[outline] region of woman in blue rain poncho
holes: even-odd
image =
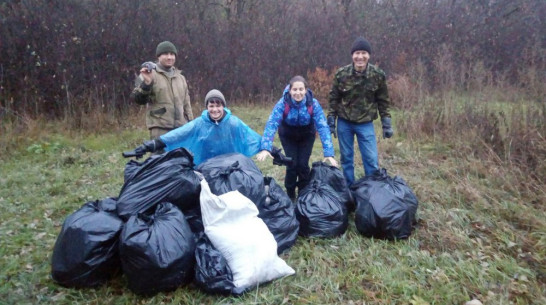
[[[158,139],[147,141],[135,150],[144,150],[144,152],[154,152],[163,149],[170,151],[178,148],[183,147],[191,151],[194,155],[194,163],[197,165],[210,158],[227,153],[240,153],[248,157],[255,155],[260,150],[261,136],[253,130],[241,120],[232,114],[230,110],[226,107],[226,101],[223,94],[219,90],[213,89],[206,94],[205,101],[206,110],[202,112],[201,116],[186,124],[159,137]]]

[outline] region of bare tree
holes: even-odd
[[[102,0],[22,0],[0,2],[0,34],[2,46],[0,50],[0,99],[2,108],[16,113],[62,115],[95,111],[119,112],[127,108],[127,97],[140,62],[155,59],[154,48],[160,41],[171,40],[179,49],[178,65],[187,77],[192,96],[201,97],[211,88],[218,88],[231,97],[248,98],[282,90],[289,78],[296,74],[305,74],[318,68],[328,71],[350,62],[350,46],[355,37],[362,35],[372,41],[373,51],[372,61],[382,67],[390,75],[410,72],[416,64],[425,67],[430,85],[440,85],[438,53],[449,49],[461,88],[470,88],[466,82],[475,64],[491,71],[491,75],[509,75],[515,83],[525,84],[531,80],[537,83],[544,80],[546,36],[546,2],[539,0],[313,0],[200,0],[143,0],[124,1]],[[535,69],[536,73],[524,76],[526,70]]]

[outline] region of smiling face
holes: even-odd
[[[220,100],[212,100],[208,102],[207,107],[208,112],[211,119],[217,121],[223,117],[224,113],[224,107]]]
[[[168,69],[174,66],[176,60],[176,56],[174,53],[170,52],[167,52],[160,55],[159,54],[158,60],[159,64]]]
[[[304,83],[300,81],[296,81],[291,85],[290,92],[291,97],[297,102],[301,102],[305,96],[306,90],[305,85]]]
[[[361,50],[357,50],[352,54],[352,58],[355,70],[361,72],[365,70],[367,66],[370,56],[370,55],[367,51]]]

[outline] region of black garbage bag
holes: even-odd
[[[195,241],[194,236],[182,212],[175,206],[170,203],[165,202],[157,205],[154,214],[142,213],[130,217],[121,233],[120,253],[123,272],[127,278],[129,288],[136,294],[150,296],[162,291],[170,291],[191,282],[193,278],[195,263]]]
[[[202,220],[201,208],[200,205],[196,206],[196,207],[183,211],[185,218],[188,222],[193,233],[197,236],[201,233],[204,232],[204,228]]]
[[[116,215],[116,202],[114,198],[107,198],[99,201],[88,202],[79,209],[65,219],[60,233],[57,239],[53,250],[51,266],[51,275],[53,280],[63,286],[80,288],[97,286],[107,281],[119,272],[121,266],[119,258],[119,237],[123,227],[123,221]]]
[[[409,237],[416,221],[416,214],[418,206],[418,201],[415,195],[411,189],[403,179],[397,176],[391,178],[387,173],[386,169],[382,169],[374,175],[363,177],[351,186],[351,190],[356,201],[355,224],[359,232],[368,237],[395,239],[403,239]]]
[[[286,193],[276,182],[274,178],[270,177],[264,177],[264,195],[261,200],[257,205],[259,212],[258,217],[262,219],[267,226],[269,230],[273,235],[277,243],[277,253],[279,254],[288,249],[294,245],[298,236],[299,224],[295,214],[295,206]]]
[[[264,187],[263,180],[263,175],[259,169],[251,159],[239,153],[225,154],[211,158],[200,164],[197,168],[204,176],[213,194],[217,195],[221,195],[228,192],[237,190],[256,204],[262,200]]]
[[[323,162],[318,161],[313,163],[310,175],[310,180],[318,180],[327,184],[333,188],[339,195],[341,201],[346,205],[349,212],[355,211],[355,204],[350,190],[344,177],[343,173],[340,169],[336,167]]]
[[[193,157],[189,151],[184,148],[180,148],[160,155],[152,156],[142,163],[132,160],[127,163],[125,177],[126,180],[120,192],[117,207],[118,214],[122,219],[126,220],[132,215],[144,212],[152,212],[157,204],[163,202],[170,202],[175,205],[183,211],[199,207],[200,181],[197,175],[193,170]]]
[[[233,274],[225,257],[212,244],[206,235],[203,232],[199,237],[197,243],[195,253],[196,264],[194,281],[200,288],[209,293],[228,294],[239,295],[245,291],[235,287],[233,280]]]
[[[124,183],[126,183],[132,179],[141,168],[146,166],[149,163],[153,162],[157,162],[156,159],[161,158],[162,155],[152,155],[142,162],[132,159],[127,162],[124,171]]]
[[[348,227],[348,211],[346,206],[341,200],[337,192],[327,184],[318,180],[312,180],[299,194],[296,206],[296,216],[300,224],[299,235],[307,237],[325,237],[325,238],[338,236],[344,233]]]
[[[138,171],[138,169],[145,163],[143,162],[139,162],[136,160],[130,159],[126,164],[124,172],[124,183],[126,183],[131,180]],[[151,160],[151,158],[149,158],[145,161]]]

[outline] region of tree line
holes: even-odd
[[[318,68],[329,71],[351,62],[350,47],[356,36],[365,36],[372,44],[372,62],[379,65],[389,76],[400,75],[415,77],[416,62],[421,68],[420,77],[432,88],[441,86],[446,73],[458,74],[462,88],[476,66],[484,67],[494,78],[501,77],[524,87],[529,77],[522,77],[526,70],[535,69],[539,81],[545,80],[546,4],[543,0],[277,0],[133,0],[129,1],[99,0],[5,0],[0,3],[0,85],[1,115],[15,114],[59,116],[77,111],[123,111],[130,103],[129,96],[137,70],[142,62],[155,59],[155,47],[160,41],[171,40],[178,48],[177,64],[188,80],[192,100],[200,99],[211,88],[219,89],[232,99],[245,99],[261,103],[267,94],[279,93],[292,75],[305,75]],[[438,58],[444,58],[452,63],[447,70]]]

